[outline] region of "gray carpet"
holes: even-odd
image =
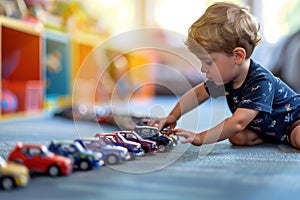
[[[299,199],[300,193],[300,156],[299,151],[284,145],[264,144],[253,147],[234,147],[227,140],[213,145],[206,145],[201,148],[187,145],[179,145],[167,153],[143,156],[134,161],[126,162],[114,167],[104,166],[88,172],[82,172],[76,171],[68,177],[51,178],[44,176],[34,176],[27,187],[7,192],[0,191],[0,199],[86,199],[198,199],[245,199],[249,200],[270,199]],[[10,150],[18,141],[48,144],[50,140],[69,139],[92,135],[96,132],[107,132],[117,130],[117,127],[82,121],[74,122],[69,120],[46,116],[39,118],[34,118],[23,120],[4,121],[0,122],[0,153],[5,159]],[[200,130],[211,126],[224,116],[223,103],[208,102],[194,111],[195,112],[178,123],[181,127]],[[174,98],[161,102],[147,102],[153,106],[147,112],[155,112],[162,115],[170,110],[175,102]],[[198,112],[204,113],[197,120]],[[216,118],[212,117],[213,113],[220,116]],[[214,110],[208,107],[214,103]],[[141,104],[135,106],[145,106]]]

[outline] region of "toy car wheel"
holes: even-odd
[[[91,167],[88,161],[84,160],[80,161],[80,162],[78,166],[80,170],[85,171],[90,169]]]
[[[147,147],[143,146],[142,149],[144,152],[144,153],[148,153],[148,151]]]
[[[158,151],[161,152],[165,152],[166,150],[166,146],[161,144],[159,144],[158,147]]]
[[[130,156],[130,159],[128,160],[135,160],[136,156],[135,153],[131,152],[129,152]]]
[[[1,179],[1,187],[5,190],[9,190],[13,189],[15,185],[13,179],[10,177],[4,177],[2,178]]]
[[[58,176],[60,174],[60,170],[57,166],[53,165],[48,168],[48,172],[49,176],[54,177]]]
[[[117,156],[112,154],[113,155],[108,155],[106,159],[106,163],[110,165],[113,165],[118,163],[119,161]]]

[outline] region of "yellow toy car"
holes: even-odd
[[[10,190],[16,187],[20,187],[25,186],[27,185],[30,178],[29,171],[25,166],[12,162],[6,162],[0,155],[0,187],[4,190]]]

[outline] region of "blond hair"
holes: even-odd
[[[218,52],[223,52],[229,55],[232,55],[233,51],[236,47],[241,47],[245,49],[246,53],[246,58],[249,58],[252,54],[256,46],[260,43],[261,39],[259,32],[260,27],[259,23],[255,17],[250,13],[248,8],[239,6],[235,4],[231,3],[219,2],[220,3],[215,3],[207,8],[205,12],[198,20],[193,23],[189,29],[188,33],[188,37],[186,44],[191,51],[193,52],[197,51],[196,45],[201,47],[199,48],[203,50],[207,53]]]

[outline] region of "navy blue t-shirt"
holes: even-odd
[[[294,92],[293,90],[277,77],[276,77],[268,70],[251,60],[250,67],[246,79],[240,88],[236,89],[233,88],[232,81],[222,86],[218,86],[210,81],[205,82],[206,89],[210,96],[215,98],[225,94],[228,105],[233,114],[237,108],[245,108],[259,111],[258,115],[251,121],[247,127],[268,140],[275,142],[283,142],[289,133],[289,129],[300,113],[300,95]]]

